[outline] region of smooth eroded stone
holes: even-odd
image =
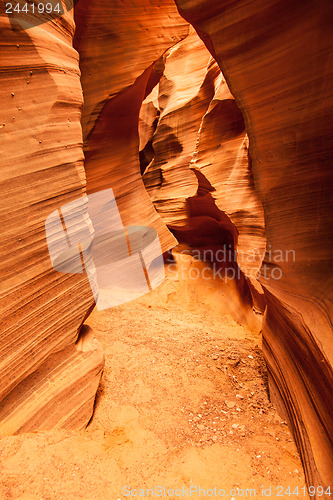
[[[0,433],[9,433],[42,428],[47,429],[63,424],[68,428],[83,428],[91,417],[94,399],[103,366],[103,355],[101,346],[95,342],[87,343],[84,354],[76,349],[75,345],[81,325],[94,303],[87,276],[83,274],[62,273],[53,269],[46,241],[45,222],[48,216],[62,206],[82,196],[85,188],[82,146],[81,118],[82,96],[77,52],[72,47],[74,25],[71,12],[62,18],[27,30],[13,31],[7,16],[0,17],[1,29],[0,41],[1,51],[0,91],[2,106],[2,124],[0,130],[2,148],[0,181],[2,194],[0,199],[2,244],[0,250],[1,302],[0,382]],[[82,230],[89,225],[82,222]]]
[[[332,230],[332,170],[331,159],[333,150],[332,129],[333,86],[331,57],[333,46],[333,33],[332,29],[333,5],[330,0],[315,2],[296,2],[255,0],[250,3],[243,0],[220,2],[212,0],[176,0],[181,14],[193,25],[219,64],[238,105],[243,113],[250,140],[250,151],[254,181],[264,210],[267,239],[267,251],[261,270],[260,281],[266,291],[267,311],[263,330],[264,349],[270,377],[273,398],[289,422],[301,455],[309,485],[330,486],[333,473],[333,385],[332,368],[333,354],[332,331]]]
[[[107,3],[102,0],[80,0],[75,9],[76,31],[74,45],[80,55],[81,78],[84,97],[84,105],[82,119],[87,187],[88,194],[104,189],[112,188],[116,196],[123,223],[127,225],[140,225],[151,226],[157,230],[162,246],[163,252],[175,246],[176,242],[155,210],[142,182],[138,152],[139,148],[138,126],[139,114],[142,102],[157,83],[162,74],[158,63],[163,53],[187,36],[190,26],[179,16],[176,6],[172,0],[152,1],[143,2],[139,0],[132,2],[125,2],[118,0]]]

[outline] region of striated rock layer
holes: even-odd
[[[205,46],[192,28],[193,32],[164,55],[164,70],[158,86],[157,109],[158,118],[155,131],[152,137],[153,160],[147,168],[144,174],[144,182],[157,210],[167,224],[180,224],[186,222],[186,215],[185,204],[186,198],[195,194],[198,184],[196,177],[189,167],[196,144],[201,121],[213,96],[214,90],[213,84],[216,71],[207,72],[207,67],[210,61],[211,57]],[[151,106],[152,102],[149,95],[142,108],[143,115],[147,106]]]
[[[113,187],[124,224],[154,226],[158,230],[164,251],[175,245],[175,240],[155,210],[142,182],[139,165],[137,128],[139,111],[142,101],[156,84],[162,73],[155,63],[172,46],[188,34],[189,25],[179,16],[174,2],[165,0],[157,5],[153,2],[133,2],[129,6],[118,0],[108,7],[102,2],[86,2],[82,0],[77,7],[77,27],[75,45],[79,51],[85,102],[82,116],[83,97],[80,79],[79,54],[73,47],[74,30],[73,10],[54,21],[32,27],[23,13],[18,16],[19,30],[13,29],[7,17],[1,15],[1,126],[0,131],[2,143],[1,195],[2,238],[0,267],[1,285],[0,409],[0,433],[11,433],[56,427],[83,428],[92,415],[94,399],[104,362],[102,349],[82,325],[95,303],[86,274],[68,274],[57,272],[52,268],[46,240],[45,221],[50,214],[86,193],[86,179],[89,193]],[[85,142],[86,162],[86,176],[83,165],[83,137]],[[71,230],[80,232],[84,227],[76,227],[74,220]]]
[[[195,195],[201,179],[202,190],[206,182],[213,196],[216,206],[220,211],[219,218],[225,214],[229,217],[239,233],[238,244],[238,262],[247,276],[254,280],[257,276],[265,251],[264,219],[262,206],[255,191],[251,169],[251,160],[248,153],[248,143],[243,116],[228,88],[220,69],[196,33],[192,31],[189,36],[167,52],[164,57],[164,71],[158,85],[143,103],[140,114],[141,153],[149,154],[152,161],[146,166],[143,177],[145,185],[158,212],[169,226],[183,225],[187,224],[188,213],[186,200]],[[196,208],[196,215],[207,215],[207,210]],[[200,172],[199,182],[194,174]]]
[[[199,217],[196,190],[204,185],[214,187],[214,208],[241,248],[239,266],[250,276],[259,269],[265,244],[262,206],[268,243],[259,281],[264,288],[267,307],[263,335],[272,395],[291,425],[311,485],[329,485],[333,473],[332,420],[332,280],[327,272],[332,267],[331,198],[332,171],[328,159],[332,151],[332,111],[333,95],[331,55],[333,6],[330,0],[315,2],[288,2],[281,0],[225,0],[175,0],[183,17],[195,27],[204,45],[177,12],[173,0],[124,2],[120,0],[107,4],[101,0],[81,0],[76,7],[76,34],[73,47],[74,24],[70,13],[55,21],[24,31],[13,31],[7,17],[1,16],[1,112],[0,131],[2,143],[1,196],[0,202],[2,238],[0,266],[1,281],[0,432],[11,433],[56,427],[81,428],[89,421],[103,363],[102,350],[86,327],[81,328],[94,303],[86,275],[64,274],[53,271],[47,249],[44,224],[50,213],[87,192],[91,193],[111,187],[115,192],[124,224],[151,225],[157,229],[165,252],[177,243],[153,205],[140,176],[139,147],[146,185],[160,214],[168,224],[178,227],[186,221],[186,204],[190,204]],[[138,127],[141,104],[149,96],[141,113],[139,146]],[[80,72],[85,101],[81,120],[82,99]],[[248,259],[252,250],[259,250],[254,260]],[[249,157],[246,132],[251,143]],[[82,148],[85,154],[85,178]]]
[[[193,25],[220,66],[239,107],[243,111],[250,140],[250,153],[255,184],[264,209],[267,237],[267,250],[260,279],[265,291],[267,310],[264,326],[264,350],[269,371],[271,392],[291,426],[304,463],[308,484],[329,486],[333,473],[333,389],[332,368],[333,354],[332,331],[332,277],[328,274],[332,266],[331,199],[332,171],[329,159],[332,155],[332,111],[333,97],[332,66],[329,62],[333,46],[332,20],[333,6],[329,0],[315,2],[288,2],[281,0],[228,1],[220,3],[212,0],[176,0],[181,14]]]
[[[138,126],[139,112],[143,101],[162,77],[162,69],[159,61],[163,53],[189,34],[189,25],[178,14],[176,6],[172,0],[163,0],[157,3],[152,0],[144,2],[137,0],[130,2],[119,0],[107,3],[101,0],[80,0],[75,11],[75,18],[77,26],[74,44],[80,55],[81,78],[85,101],[82,118],[87,186],[88,194],[102,189],[113,188],[124,225],[150,225],[158,231],[163,251],[170,249],[176,242],[155,210],[142,182],[138,153],[139,147]]]
[[[238,276],[241,296],[249,303],[249,285],[256,307],[263,309],[262,291],[256,280],[265,251],[264,217],[262,206],[256,193],[251,170],[251,159],[248,152],[248,142],[243,115],[230,92],[219,67],[195,31],[165,54],[163,75],[158,84],[142,105],[139,122],[141,157],[141,166],[145,185],[158,212],[179,241],[196,248],[204,255],[213,255],[207,260],[224,275]],[[234,249],[237,249],[237,260],[233,257]]]
[[[0,386],[0,433],[11,433],[56,427],[83,428],[91,417],[95,395],[104,362],[101,346],[86,335],[76,344],[81,325],[94,303],[88,280],[84,275],[64,274],[54,271],[49,257],[44,226],[46,217],[66,203],[82,196],[85,186],[80,119],[82,100],[77,52],[71,47],[74,30],[73,17],[69,14],[54,22],[33,27],[26,31],[13,31],[7,17],[0,17],[1,70],[0,74],[1,120],[1,191],[0,206],[2,239],[0,253],[1,299]]]

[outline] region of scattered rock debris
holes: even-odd
[[[189,311],[181,304],[172,304],[167,308],[159,295],[153,293],[148,296],[111,310],[93,313],[87,321],[104,347],[106,364],[96,399],[94,415],[87,430],[75,432],[58,431],[8,437],[0,440],[0,498],[14,499],[35,494],[34,499],[61,500],[123,498],[122,489],[125,484],[137,489],[141,486],[185,487],[194,484],[215,488],[255,488],[259,491],[262,485],[281,485],[301,488],[305,483],[300,461],[289,430],[270,402],[268,396],[265,364],[259,346],[260,338],[230,319],[212,315],[198,307]]]

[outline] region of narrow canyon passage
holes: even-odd
[[[173,489],[206,488],[206,495],[192,490],[191,498],[202,498],[218,487],[225,498],[258,497],[328,498],[332,496],[333,460],[333,276],[332,187],[333,127],[333,1],[310,2],[279,0],[96,0],[64,1],[62,14],[32,1],[5,4],[0,13],[1,184],[0,311],[0,500],[119,499],[140,491],[160,487]],[[225,284],[217,271],[234,273],[236,279]]]
[[[232,498],[230,491],[240,489],[235,498],[252,495],[261,496],[262,486],[272,487],[270,498],[277,498],[278,486],[300,492],[304,484],[303,469],[290,432],[268,399],[265,363],[262,357],[259,331],[261,314],[252,321],[252,330],[236,322],[230,315],[240,314],[241,302],[233,310],[226,305],[237,302],[235,285],[231,281],[223,285],[216,280],[191,279],[199,275],[192,270],[199,264],[188,255],[174,267],[167,266],[165,282],[150,294],[113,309],[94,311],[87,321],[105,350],[105,367],[91,422],[85,431],[57,431],[6,437],[1,442],[2,449],[0,475],[2,498],[31,500],[56,498],[70,500],[75,498],[115,500],[129,496],[128,490],[153,488],[180,489],[192,487],[191,498],[203,498],[193,488],[225,490],[225,498]],[[88,334],[81,347],[84,352]],[[220,308],[228,312],[221,316]]]

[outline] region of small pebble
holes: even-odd
[[[225,401],[226,406],[231,409],[232,408],[235,406],[235,402],[231,401]]]

